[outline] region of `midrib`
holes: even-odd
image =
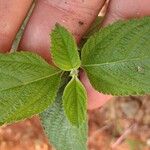
[[[109,65],[121,63],[124,63],[132,61],[138,61],[139,60],[140,61],[144,59],[150,59],[150,56],[146,56],[148,57],[138,58],[137,58],[126,60],[128,59],[116,61],[112,62],[108,62],[96,64],[90,64],[84,65],[82,66],[89,67],[93,67],[100,66]]]
[[[20,85],[15,86],[1,90],[0,91],[1,92],[6,91],[11,89],[20,87],[30,84],[37,82],[41,80],[47,79],[62,72],[63,71],[58,71],[58,72],[51,74],[47,76],[42,77],[32,81],[20,84]]]

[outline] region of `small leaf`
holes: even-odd
[[[87,144],[86,146],[87,138],[87,120],[85,120],[79,128],[77,128],[71,124],[70,123],[66,117],[62,105],[62,96],[65,85],[66,87],[67,82],[63,80],[63,85],[64,86],[60,87],[57,97],[53,106],[51,107],[50,107],[40,115],[42,123],[49,139],[52,144],[54,145],[57,150],[87,150]]]
[[[78,50],[74,37],[63,27],[58,24],[56,24],[55,29],[52,31],[51,36],[51,45],[52,43],[51,51],[54,63],[61,69],[67,71],[69,71],[73,69],[77,69],[79,68],[81,63],[80,60],[78,52]]]
[[[84,46],[82,50],[82,66],[86,72],[93,87],[100,92],[108,94],[117,95],[133,95],[150,93],[150,17],[146,17],[142,19],[136,19],[128,21],[120,21],[100,30],[100,31],[90,38]]]
[[[69,121],[74,125],[78,127],[79,127],[86,118],[86,102],[87,98],[86,91],[84,87],[77,77],[73,77],[66,87],[64,91],[63,98],[63,102],[64,110]]]
[[[41,112],[47,108],[50,104],[52,104],[55,98],[56,94],[60,81],[60,75],[61,71],[51,66],[47,63],[40,57],[34,54],[27,52],[14,52],[16,53],[6,54],[0,54],[0,124],[9,123],[30,117]]]

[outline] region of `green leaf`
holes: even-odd
[[[6,54],[0,54],[0,124],[8,123],[24,119],[40,112],[41,112],[47,108],[54,101],[58,87],[59,87],[60,79],[60,75],[61,71],[51,66],[47,63],[40,57],[34,54],[27,52],[14,52],[16,53]]]
[[[99,31],[101,22],[102,22],[103,18],[104,17],[98,16],[97,17],[94,21],[91,26],[86,33],[82,38],[80,41],[80,43],[78,45],[80,49],[81,49],[86,42],[90,36]]]
[[[55,147],[58,150],[86,150],[87,148],[86,144],[87,140],[87,120],[83,122],[83,124],[78,128],[77,128],[71,124],[70,123],[66,117],[62,105],[62,96],[64,88],[66,85],[66,84],[63,80],[64,84],[59,90],[57,97],[53,106],[48,108],[47,110],[40,115],[41,116],[42,124],[43,125],[48,137],[50,141]]]
[[[63,98],[63,104],[65,113],[69,121],[74,125],[78,127],[79,127],[86,118],[87,98],[87,96],[86,91],[84,87],[77,77],[73,77],[66,87],[64,91]]]
[[[74,37],[63,27],[58,24],[56,24],[55,29],[52,31],[51,36],[51,45],[52,43],[51,51],[54,63],[61,69],[67,71],[69,71],[73,69],[77,69],[79,68],[81,63],[80,60],[78,52],[78,50]]]
[[[88,38],[95,33],[99,31],[101,22],[102,22],[103,18],[104,17],[98,16],[97,17],[91,26],[88,30],[84,37],[84,38]]]
[[[128,21],[120,21],[100,30],[100,31],[90,38],[84,46],[82,50],[82,66],[86,72],[93,87],[100,92],[108,94],[117,95],[134,95],[141,94],[150,93],[150,17],[146,17],[142,19],[136,19]]]

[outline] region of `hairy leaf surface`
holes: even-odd
[[[87,98],[87,96],[86,91],[84,87],[77,77],[73,77],[66,87],[63,94],[63,104],[65,113],[69,121],[74,125],[78,127],[79,127],[86,118],[86,108],[87,102],[86,104]]]
[[[95,89],[101,92],[114,95],[134,95],[141,94],[150,93],[150,17],[146,17],[142,19],[135,19],[128,21],[120,21],[102,29],[88,40],[88,41],[84,46],[82,50],[82,66],[86,72],[89,78],[91,83]]]
[[[69,71],[73,69],[77,69],[79,68],[81,63],[80,60],[78,52],[78,50],[74,37],[63,27],[58,24],[56,24],[55,29],[52,31],[51,36],[51,45],[52,43],[51,51],[54,63],[61,69],[67,71]]]
[[[59,90],[57,97],[53,106],[48,108],[48,109],[41,114],[41,117],[42,123],[49,139],[52,144],[54,145],[57,150],[86,150],[87,148],[86,144],[87,140],[87,120],[85,120],[79,128],[77,128],[71,124],[70,123],[66,117],[66,116],[63,109],[62,102],[62,98],[64,87],[66,86],[66,82],[63,81],[63,85],[64,84]]]
[[[42,111],[48,107],[54,101],[57,90],[59,85],[60,79],[60,70],[51,66],[47,63],[40,57],[34,54],[27,52],[14,52],[16,53],[6,54],[0,54],[0,124],[8,123],[29,117]]]

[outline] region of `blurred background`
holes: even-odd
[[[115,97],[112,99],[101,108],[88,112],[89,118],[89,131],[88,146],[89,150],[146,150],[150,150],[150,96],[146,96],[138,97],[129,96],[131,97]],[[0,150],[55,150],[48,142],[44,134],[38,117],[33,117],[33,118],[11,125],[4,127],[0,127]]]

